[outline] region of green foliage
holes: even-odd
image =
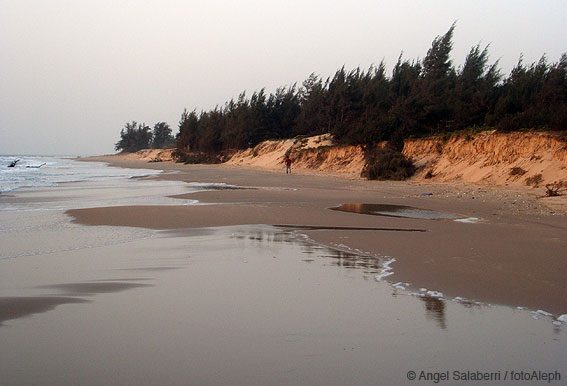
[[[181,152],[175,152],[174,154],[176,158],[176,162],[187,164],[215,164],[220,162],[220,158],[215,155],[210,153],[198,152],[191,152],[187,153]]]
[[[119,151],[120,150],[124,152],[135,152],[139,150],[149,148],[152,140],[152,131],[146,124],[137,124],[136,120],[130,123],[126,123],[125,127],[120,131],[121,138],[115,145],[115,150]]]
[[[366,157],[366,163],[361,174],[362,177],[372,180],[404,180],[412,176],[415,172],[415,167],[411,161],[401,153],[389,147],[384,148],[375,147],[366,150],[365,159]]]
[[[478,45],[471,48],[462,67],[454,68],[451,58],[455,23],[446,33],[435,38],[423,60],[406,60],[400,55],[391,75],[387,76],[383,62],[366,70],[358,68],[349,71],[342,67],[326,80],[313,73],[299,86],[279,87],[274,93],[268,94],[262,89],[248,96],[243,91],[239,96],[210,111],[183,111],[175,146],[182,152],[196,152],[217,153],[225,150],[249,148],[269,138],[291,138],[302,135],[310,136],[330,132],[338,144],[367,145],[388,140],[399,152],[404,139],[411,137],[417,138],[435,134],[440,135],[466,130],[470,138],[478,130],[493,128],[502,131],[542,128],[559,131],[567,129],[567,53],[556,63],[550,65],[544,55],[539,62],[527,66],[520,60],[508,77],[502,77],[497,62],[489,64],[488,46],[482,48]],[[154,146],[159,147],[166,141],[154,128]],[[131,148],[129,140],[117,143],[117,149]],[[167,128],[160,126],[159,133],[167,138]],[[127,129],[124,135],[129,138],[130,134]]]
[[[166,122],[159,122],[154,125],[152,140],[152,148],[156,149],[169,148],[175,146],[175,138],[171,134],[172,130]]]
[[[498,129],[502,131],[510,131],[525,128],[535,128],[546,127],[552,130],[564,130],[567,125],[567,54],[563,54],[559,62],[551,65],[547,63],[547,59],[544,55],[538,62],[526,67],[521,58],[516,66],[500,88],[500,95],[496,103],[493,120]]]

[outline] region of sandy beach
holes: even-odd
[[[550,209],[533,189],[466,185],[367,181],[342,178],[302,170],[291,175],[219,165],[182,165],[170,163],[148,163],[112,156],[95,158],[122,167],[150,167],[164,169],[170,173],[157,177],[188,182],[215,183],[221,182],[241,188],[237,189],[221,189],[176,196],[181,199],[194,199],[205,205],[159,207],[149,206],[96,208],[68,211],[77,223],[92,225],[112,225],[162,229],[192,228],[249,224],[303,226],[388,228],[394,230],[305,230],[304,234],[325,245],[396,258],[394,273],[388,280],[411,283],[412,288],[430,288],[450,296],[491,303],[547,310],[555,314],[567,313],[567,289],[563,281],[567,274],[567,217],[564,212]],[[476,219],[471,222],[378,216],[329,210],[344,203],[355,204],[380,204],[403,205]]]
[[[407,385],[412,376],[421,384],[436,384],[434,379],[448,372],[447,383],[487,384],[475,378],[478,371],[491,377],[493,384],[510,384],[510,371],[539,371],[560,385],[566,375],[567,325],[559,316],[566,313],[565,258],[567,249],[565,215],[543,203],[533,190],[460,185],[395,182],[374,182],[297,170],[291,175],[224,165],[187,165],[143,162],[112,156],[88,159],[121,167],[166,170],[161,174],[117,183],[69,183],[62,189],[21,190],[1,197],[0,203],[11,210],[1,211],[0,308],[0,334],[1,344],[0,383],[24,385],[111,384],[287,385],[292,384],[361,385],[374,384]],[[358,204],[391,205],[383,208],[384,215],[362,214],[369,208]],[[347,203],[346,211],[331,209]]]

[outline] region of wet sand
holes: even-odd
[[[222,189],[185,193],[183,185],[153,185],[141,178],[120,188],[85,189],[81,184],[71,184],[63,190],[20,192],[1,198],[12,206],[10,211],[1,211],[0,300],[0,384],[34,385],[89,384],[98,385],[117,384],[282,385],[297,384],[356,385],[380,384],[407,385],[410,374],[451,372],[448,384],[466,383],[454,378],[454,372],[490,372],[499,378],[489,384],[511,384],[505,372],[534,370],[562,376],[551,384],[559,384],[567,378],[567,325],[556,318],[565,312],[565,289],[560,280],[565,277],[565,217],[552,215],[526,195],[512,199],[529,202],[515,212],[508,193],[465,188],[459,193],[476,194],[474,199],[457,198],[447,186],[380,183],[307,175],[284,175],[223,167],[143,164],[151,167],[169,169],[172,173],[159,176],[160,181],[175,180],[203,183],[225,183],[254,189]],[[479,223],[369,215],[329,210],[343,203],[361,203],[403,205],[482,219]],[[379,281],[390,266],[394,274]],[[409,384],[436,384],[419,379]],[[163,199],[159,192],[176,198]],[[467,381],[467,385],[488,383]]]
[[[564,282],[567,272],[567,215],[552,212],[536,198],[534,193],[525,190],[437,184],[413,184],[394,182],[375,182],[314,175],[288,175],[219,166],[160,164],[117,160],[113,157],[101,158],[118,166],[162,168],[171,172],[157,178],[206,183],[224,183],[256,189],[232,189],[208,191],[174,196],[179,199],[192,199],[208,205],[162,206],[128,206],[72,210],[68,212],[78,224],[107,225],[168,229],[220,226],[245,224],[296,225],[317,242],[394,258],[392,281],[410,282],[414,289],[423,288],[433,289],[449,296],[465,298],[483,302],[540,309],[559,315],[567,312],[567,287]],[[444,220],[387,217],[334,211],[329,209],[346,203],[404,205],[469,218],[479,218],[479,223],[466,223]],[[327,228],[323,230],[305,230],[306,226]],[[378,228],[383,230],[354,230],[359,227]],[[337,229],[331,227],[352,227],[353,230]]]
[[[50,306],[24,318],[15,314],[0,327],[2,383],[23,385],[112,384],[288,385],[292,384],[363,385],[374,384],[407,385],[409,372],[491,372],[504,379],[506,371],[539,371],[566,374],[564,353],[567,349],[566,328],[552,324],[549,317],[511,308],[418,295],[373,279],[382,267],[381,260],[326,248],[270,226],[233,226],[156,232],[153,237],[133,240],[128,243],[61,252],[42,259],[11,259],[1,263],[19,280],[17,285],[1,284],[13,303],[25,304],[30,298],[16,295],[26,293]],[[510,384],[504,381],[490,384]]]

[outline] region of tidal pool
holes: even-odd
[[[401,205],[379,204],[357,203],[345,203],[337,207],[329,208],[332,210],[371,215],[393,217],[398,217],[419,219],[440,220],[453,220],[464,219],[463,216],[447,213]]]

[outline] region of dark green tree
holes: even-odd
[[[480,126],[485,123],[487,114],[493,113],[492,112],[496,95],[496,86],[501,77],[500,73],[497,67],[497,62],[488,68],[488,45],[481,51],[479,45],[472,47],[461,70],[457,76],[454,94],[454,108],[455,128],[462,129],[473,126]]]
[[[423,61],[422,76],[420,84],[420,97],[423,108],[422,114],[418,117],[418,123],[420,127],[416,127],[414,131],[418,132],[427,129],[437,132],[447,128],[447,123],[453,119],[453,113],[451,104],[456,75],[450,58],[450,54],[452,49],[452,39],[455,25],[454,23],[444,35],[435,38]]]
[[[153,131],[152,142],[152,148],[156,149],[170,147],[174,144],[174,138],[171,133],[173,133],[169,125],[165,122],[159,122],[154,125]]]
[[[294,134],[313,135],[322,134],[329,131],[328,125],[329,121],[328,116],[328,94],[326,86],[318,75],[312,73],[303,83],[298,93],[300,108],[296,121]]]
[[[197,143],[198,133],[199,119],[195,111],[188,112],[186,108],[182,114],[179,124],[179,132],[177,135],[177,148],[182,151],[192,151],[197,150]]]
[[[152,140],[152,133],[150,128],[144,124],[138,124],[135,120],[130,123],[126,123],[125,127],[122,129],[120,134],[121,138],[115,145],[115,150],[120,150],[124,152],[135,152],[139,150],[149,148]]]
[[[379,141],[388,141],[388,151],[394,155],[402,149],[405,138],[443,133],[475,126],[492,126],[502,130],[516,130],[524,128],[549,128],[563,131],[567,126],[567,55],[563,55],[558,63],[548,64],[545,57],[528,67],[520,60],[508,77],[503,80],[496,63],[488,66],[488,46],[483,49],[478,45],[471,48],[463,66],[457,70],[453,66],[451,58],[452,42],[455,27],[454,23],[445,34],[435,38],[423,60],[406,60],[400,55],[390,77],[386,76],[384,63],[364,71],[359,68],[348,71],[343,67],[325,81],[313,72],[297,89],[295,85],[280,88],[268,95],[264,89],[253,92],[248,99],[245,92],[212,110],[199,113],[184,111],[180,120],[177,146],[180,151],[203,152],[216,152],[228,149],[240,149],[255,145],[263,140],[326,133],[332,133],[336,141],[343,144],[362,144],[367,148]],[[124,139],[116,147],[121,149],[130,148],[130,130],[127,126],[122,132]]]

